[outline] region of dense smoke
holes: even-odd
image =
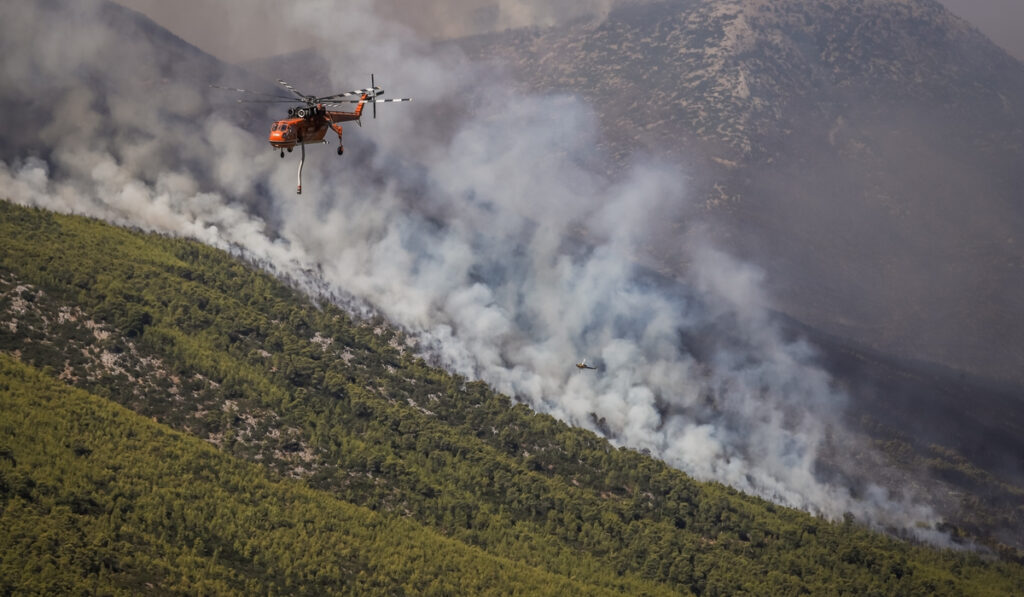
[[[296,156],[280,161],[261,138],[241,129],[223,113],[206,113],[203,94],[187,85],[164,82],[156,94],[150,82],[166,79],[144,38],[129,39],[103,24],[103,4],[80,2],[71,17],[62,9],[5,6],[0,13],[5,50],[3,57],[3,103],[16,102],[23,90],[46,83],[54,101],[53,124],[39,132],[45,151],[0,162],[0,192],[17,202],[200,239],[215,246],[240,248],[285,274],[316,268],[328,286],[363,301],[417,336],[429,356],[456,372],[478,378],[537,409],[604,434],[617,444],[647,450],[699,478],[717,480],[751,493],[835,518],[852,511],[859,519],[908,528],[935,521],[931,510],[869,483],[853,495],[844,481],[824,479],[815,468],[827,441],[855,451],[837,422],[845,399],[816,364],[812,346],[783,336],[766,310],[759,271],[711,245],[698,228],[674,232],[690,263],[686,280],[671,284],[635,266],[643,244],[665,211],[687,204],[685,174],[642,155],[624,177],[613,179],[601,173],[593,111],[571,96],[511,96],[496,73],[483,71],[450,50],[438,54],[406,29],[375,17],[369,2],[346,3],[345,19],[325,23],[332,2],[307,3],[287,15],[300,27],[324,27],[347,44],[329,49],[339,67],[387,73],[388,90],[415,96],[413,104],[380,107],[388,112],[362,130],[347,126],[345,161],[324,148],[310,148],[302,197],[294,195]],[[339,72],[317,92],[327,93],[353,87],[351,73]],[[121,74],[108,79],[97,76],[115,58]],[[584,357],[599,370],[578,372],[573,364]],[[89,86],[81,73],[97,78],[116,88]]]

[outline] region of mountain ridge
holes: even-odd
[[[694,194],[721,243],[765,269],[777,309],[816,327],[890,353],[914,354],[959,369],[1020,383],[1024,344],[1019,305],[1024,303],[1024,286],[1016,282],[1024,260],[1018,245],[1024,222],[1016,192],[1024,183],[1017,165],[1024,154],[1024,90],[1024,66],[933,0],[845,3],[737,2],[643,3],[618,9],[601,22],[482,35],[455,43],[471,57],[503,65],[530,91],[565,91],[583,96],[600,114],[609,152],[620,161],[639,148],[676,164],[692,177]],[[666,237],[650,248],[656,261],[669,270],[686,269]],[[684,210],[675,217],[681,223],[702,215]]]

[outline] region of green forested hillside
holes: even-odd
[[[305,485],[315,503],[353,504],[377,511],[380,525],[405,517],[433,531],[408,524],[408,534],[438,532],[495,558],[480,566],[517,566],[525,578],[551,577],[625,593],[770,594],[1024,594],[1024,567],[973,552],[939,551],[868,531],[851,520],[839,525],[740,494],[716,484],[698,483],[654,459],[530,411],[484,386],[430,367],[414,355],[406,338],[380,321],[357,321],[327,302],[314,301],[223,252],[190,241],[136,233],[81,218],[57,215],[0,202],[0,343],[0,350],[49,375],[212,443],[224,455],[259,463],[269,474],[296,479],[280,486]],[[247,481],[226,483],[224,476],[209,476],[205,489],[226,499],[213,500],[236,520],[246,521],[246,505],[225,498],[253,493]],[[170,533],[160,538],[185,553],[197,539],[208,545],[220,540],[199,530],[187,538]],[[285,592],[289,569],[282,564],[260,577]],[[373,568],[369,573],[380,588],[399,578]],[[96,435],[84,446],[95,454],[98,443],[121,441]],[[316,554],[316,547],[298,535],[295,549]],[[142,496],[124,501],[147,512],[151,506]],[[37,514],[5,507],[4,516]],[[170,488],[194,482],[185,472]],[[229,572],[209,577],[210,582],[228,582]],[[499,581],[492,570],[477,587]],[[78,491],[103,479],[81,479]],[[437,573],[425,560],[424,576]]]
[[[106,400],[67,386],[0,354],[0,506],[0,591],[50,594],[168,592],[191,594],[462,594],[483,592],[564,595],[608,591],[537,570],[445,538],[411,521],[354,506],[293,481],[271,481],[260,467],[233,459],[197,439],[165,428]]]

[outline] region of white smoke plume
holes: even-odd
[[[415,335],[433,358],[455,372],[479,379],[541,411],[607,435],[615,444],[644,449],[700,479],[713,479],[771,500],[837,518],[850,511],[862,520],[908,528],[937,522],[931,508],[872,484],[854,494],[844,483],[821,478],[815,469],[825,441],[849,442],[838,423],[845,399],[815,362],[814,348],[783,336],[767,311],[760,271],[715,248],[697,230],[677,233],[690,261],[687,279],[676,285],[644,273],[635,262],[662,213],[687,203],[684,173],[640,156],[624,178],[600,174],[595,115],[571,96],[511,96],[497,73],[483,71],[452,50],[436,51],[405,28],[377,17],[369,2],[347,2],[342,19],[323,19],[338,7],[324,0],[291,7],[282,18],[346,41],[329,50],[339,68],[317,93],[354,88],[352,71],[385,73],[394,91],[415,96],[413,104],[379,107],[383,117],[362,130],[347,126],[345,160],[322,148],[310,147],[302,197],[294,194],[296,159],[279,160],[263,139],[236,126],[225,115],[204,113],[202,93],[186,84],[163,82],[147,39],[130,39],[103,24],[103,3],[76,2],[73,28],[64,9],[5,5],[0,11],[4,50],[2,98],[8,104],[33,86],[54,94],[54,122],[38,134],[50,150],[0,163],[0,194],[16,202],[199,239],[220,247],[239,247],[283,273],[316,266],[329,286],[364,301]],[[124,75],[115,89],[87,88],[78,73],[99,70],[116,55]],[[584,357],[599,370],[579,372],[572,365]],[[257,194],[269,196],[269,206],[253,204]]]

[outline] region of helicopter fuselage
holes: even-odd
[[[359,103],[354,112],[329,111],[320,106],[308,108],[296,108],[288,111],[291,117],[274,122],[269,133],[268,141],[275,149],[291,149],[298,145],[322,143],[329,128],[338,135],[340,143],[342,135],[342,127],[341,122],[350,121],[358,121],[361,115],[363,104]]]
[[[268,140],[273,147],[282,149],[294,147],[299,144],[319,143],[323,141],[329,126],[326,120],[322,118],[318,119],[290,118],[277,121],[272,125]],[[342,128],[337,124],[338,129]],[[336,131],[340,134],[340,130]]]

